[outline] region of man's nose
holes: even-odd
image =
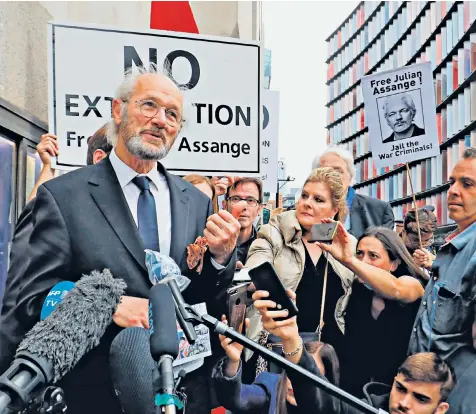
[[[151,122],[155,125],[157,125],[160,127],[165,127],[167,123],[166,120],[165,109],[160,107],[157,113],[154,117],[151,118]]]
[[[402,411],[407,412],[410,408],[411,402],[411,398],[412,398],[410,394],[406,394],[404,398],[403,399],[399,401],[400,407],[399,409]]]

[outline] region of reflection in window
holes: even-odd
[[[4,138],[0,137],[0,308],[3,295],[7,274],[10,246],[14,228],[15,216],[15,200],[16,160],[16,148],[14,143]]]
[[[26,176],[25,199],[28,203],[28,199],[41,172],[42,164],[40,157],[36,150],[28,146],[27,156],[26,169]]]

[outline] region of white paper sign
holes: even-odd
[[[423,159],[438,155],[440,151],[439,146],[437,132],[435,96],[431,63],[426,63],[408,66],[363,77],[361,82],[369,134],[369,141],[373,159],[377,168]]]
[[[277,183],[278,155],[279,129],[279,92],[264,89],[262,93],[263,109],[263,128],[261,142],[261,179],[263,182],[263,192],[276,193]]]
[[[262,72],[260,43],[236,39],[151,30],[145,31],[129,31],[105,27],[73,24],[49,23],[49,95],[50,99],[49,118],[51,129],[58,137],[60,152],[55,165],[60,169],[70,169],[85,165],[87,150],[86,139],[110,119],[112,97],[123,79],[125,69],[129,67],[147,66],[153,61],[161,69],[167,60],[171,65],[171,76],[175,82],[186,87],[184,113],[185,125],[163,163],[171,171],[178,174],[199,173],[205,175],[218,175],[231,174],[243,176],[259,176],[260,160],[259,151],[262,120],[260,95]]]

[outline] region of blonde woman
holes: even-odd
[[[322,305],[324,324],[320,340],[330,344],[339,352],[345,331],[344,314],[351,292],[354,274],[329,254],[328,258],[317,245],[309,242],[311,227],[325,219],[332,218],[343,222],[346,214],[346,189],[343,185],[340,172],[327,167],[314,170],[305,183],[295,210],[286,212],[271,218],[270,223],[260,228],[257,238],[250,247],[246,267],[253,268],[264,262],[272,262],[285,287],[290,289],[296,293],[296,303],[299,310],[297,321],[299,331],[304,334],[315,333],[319,330]],[[247,336],[269,346],[273,339],[262,329],[261,316],[255,308],[249,308],[247,314],[250,320]],[[350,235],[350,241],[355,251],[356,240]],[[325,292],[323,296],[326,268],[327,266],[327,280]],[[246,352],[246,359],[251,358],[251,352]],[[259,367],[258,372],[264,368]]]

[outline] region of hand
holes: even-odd
[[[236,264],[236,270],[240,270],[244,267],[242,262],[241,261],[237,261]]]
[[[243,348],[243,346],[222,335],[219,335],[220,344],[226,353],[228,359],[232,362],[239,363],[240,359]],[[222,322],[228,325],[228,323],[225,315],[223,315],[221,319]],[[245,325],[247,329],[249,325],[249,318],[245,318]]]
[[[41,136],[40,142],[37,146],[37,151],[43,164],[43,165],[47,166],[51,165],[51,157],[56,157],[59,153],[59,147],[57,142],[57,138],[54,134],[48,133]]]
[[[423,267],[427,269],[430,269],[435,258],[435,256],[428,251],[427,250],[417,249],[413,254],[414,261],[417,266]]]
[[[355,252],[351,245],[350,240],[350,236],[341,222],[338,222],[337,227],[337,231],[332,243],[330,244],[316,242],[316,245],[320,247],[324,251],[330,253],[335,259],[344,264],[350,263],[355,256]],[[321,222],[324,223],[330,223],[334,221],[330,219],[322,219]]]
[[[253,306],[260,312],[263,326],[267,331],[279,337],[284,341],[292,339],[298,339],[299,335],[296,320],[296,316],[280,321],[276,321],[272,318],[279,318],[288,316],[288,310],[273,311],[268,309],[272,309],[276,308],[276,303],[273,301],[263,299],[269,297],[269,292],[265,291],[256,291],[252,297],[255,302],[254,302]],[[295,293],[292,290],[288,289],[286,291],[289,297],[294,301],[296,297]]]
[[[215,192],[217,196],[220,196],[226,194],[226,191],[229,185],[233,182],[231,179],[231,182],[227,176],[224,177],[214,177],[213,176],[212,181],[215,187]]]
[[[129,296],[122,296],[120,304],[119,304],[113,317],[113,321],[119,326],[124,328],[135,327],[141,327],[149,329],[149,303],[147,299],[138,298]]]
[[[236,246],[239,233],[241,227],[239,222],[226,210],[221,210],[217,213],[212,215],[208,218],[204,234],[207,240],[210,252],[216,262],[222,265],[226,265],[231,257]]]

